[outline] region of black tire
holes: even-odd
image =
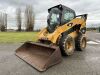
[[[67,35],[66,35],[64,36],[63,36],[60,38],[59,45],[61,52],[63,56],[68,56],[73,54],[75,48],[75,44],[74,40],[71,36]],[[70,45],[70,46],[69,47],[69,45]]]
[[[84,51],[85,50],[87,41],[85,36],[81,33],[79,33],[79,34],[75,41],[75,47],[77,51]]]

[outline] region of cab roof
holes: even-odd
[[[57,5],[48,9],[48,13],[49,11],[50,13],[51,9],[56,8],[60,9],[62,11],[63,10],[67,10],[73,12],[74,13],[76,12],[72,9],[68,7],[61,4]]]

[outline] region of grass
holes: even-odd
[[[37,40],[37,36],[38,32],[0,32],[0,43],[19,43],[27,41],[36,41]]]

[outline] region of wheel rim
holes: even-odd
[[[87,39],[83,38],[81,44],[81,46],[83,49],[86,48],[86,40]]]
[[[73,47],[74,49],[72,41],[73,43],[73,40],[72,40],[68,41],[66,43],[66,49],[67,47],[66,52],[69,54],[73,53]]]

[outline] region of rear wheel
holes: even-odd
[[[75,45],[77,51],[81,51],[85,50],[87,41],[86,42],[86,37],[80,33],[78,37],[76,38]]]
[[[69,35],[61,37],[59,44],[59,45],[62,55],[67,56],[72,55],[74,51],[75,47],[75,43],[73,38],[70,36]]]

